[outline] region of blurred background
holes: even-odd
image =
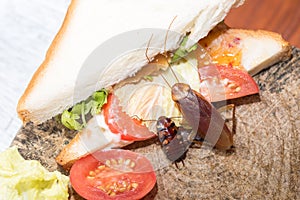
[[[300,0],[246,0],[244,4],[240,7],[232,10],[226,18],[225,21],[228,25],[235,28],[254,29],[262,29],[277,32],[281,34],[285,40],[289,41],[291,44],[300,48]]]
[[[34,72],[41,63],[52,40],[59,29],[64,18],[70,0],[1,0],[0,3],[0,121],[0,152],[9,146],[11,142],[18,130],[22,125],[16,114],[16,107],[18,100],[25,89]],[[248,0],[243,6],[232,11],[225,21],[229,26],[237,28],[254,29],[263,29],[278,32],[294,46],[300,47],[300,28],[299,24],[300,18],[300,0]]]

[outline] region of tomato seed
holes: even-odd
[[[114,190],[115,190],[115,187],[114,186],[110,186],[109,189]]]
[[[132,161],[130,165],[131,168],[134,168],[135,166],[135,162]]]
[[[115,192],[112,192],[108,195],[113,196],[117,195],[116,194]]]
[[[121,181],[120,184],[121,186],[126,188],[127,187],[127,183],[125,181]]]
[[[95,176],[97,174],[93,171],[90,171],[89,174],[89,176]]]
[[[87,179],[94,179],[96,177],[92,176],[87,176]]]
[[[237,86],[233,83],[231,83],[227,86],[231,89],[237,88],[235,87]]]
[[[112,189],[117,189],[118,187],[116,182],[114,182],[112,187],[114,188]]]
[[[241,91],[241,87],[237,87],[235,90],[235,92],[240,92]]]
[[[114,159],[111,159],[111,161],[112,165],[116,165],[117,163],[118,162]]]
[[[118,161],[119,164],[122,164],[123,163],[123,159],[121,158],[119,158]]]
[[[131,191],[131,187],[130,183],[127,187],[128,192],[130,189]]]
[[[106,191],[104,187],[102,186],[98,186],[96,187],[106,193]]]
[[[135,190],[138,186],[138,183],[132,183],[131,185]]]
[[[110,166],[111,164],[110,160],[106,160],[105,164],[106,166]]]
[[[126,159],[124,163],[125,165],[129,165],[131,161],[130,159]]]
[[[101,170],[105,169],[105,165],[102,165],[98,166],[98,169]]]
[[[220,80],[222,81],[224,86],[227,86],[229,83],[229,79],[227,78],[222,79],[224,80]]]

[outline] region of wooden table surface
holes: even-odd
[[[32,75],[44,58],[46,51],[60,26],[70,0],[31,0],[27,1],[21,0],[1,0],[0,3],[0,97],[0,132],[1,136],[0,145],[0,152],[9,146],[14,136],[21,125],[21,121],[17,118],[16,109],[17,101],[23,92]],[[300,47],[300,25],[299,27],[300,11],[300,0],[248,0],[243,6],[231,12],[226,19],[226,23],[230,26],[251,29],[263,29],[275,31],[281,33],[285,39],[289,41],[293,45]]]

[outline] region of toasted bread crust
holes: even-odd
[[[29,97],[30,94],[35,86],[43,76],[43,74],[44,74],[48,64],[56,52],[57,47],[58,48],[63,36],[67,29],[70,21],[72,17],[73,12],[76,7],[78,0],[72,0],[69,6],[65,17],[63,21],[62,25],[59,30],[46,53],[45,58],[45,59],[34,74],[27,87],[25,91],[19,100],[17,107],[17,110],[19,118],[25,123],[30,121],[35,123],[39,123],[39,120],[34,117],[34,115],[32,115],[30,111],[25,108],[26,101]]]
[[[58,164],[62,166],[65,170],[69,170],[75,161],[81,157],[83,155],[81,155],[77,152],[72,151],[72,146],[78,146],[79,149],[80,147],[80,134],[76,134],[76,135],[66,147],[62,149],[62,150],[59,155],[55,159]]]
[[[262,70],[280,61],[284,61],[290,58],[292,52],[292,48],[290,44],[285,40],[284,40],[280,34],[274,32],[262,30],[258,30],[252,31],[254,30],[236,29],[229,29],[228,31],[236,32],[236,33],[240,32],[244,32],[245,34],[254,35],[256,36],[259,35],[266,37],[267,36],[274,39],[275,40],[279,43],[281,43],[282,49],[282,50],[268,59],[258,65],[253,69],[251,69],[248,73],[253,76]]]

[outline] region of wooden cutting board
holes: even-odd
[[[187,153],[184,166],[179,164],[179,169],[172,164],[156,169],[157,183],[154,189],[144,199],[267,199],[300,199],[300,77],[300,49],[294,48],[291,60],[279,63],[260,73],[254,77],[260,88],[260,94],[239,99],[232,102],[236,104],[236,125],[234,138],[235,150],[230,153],[200,148],[196,145],[192,146]],[[63,146],[68,143],[75,133],[67,130],[53,119],[43,124],[36,126],[30,123],[20,129],[12,144],[18,146],[20,152],[25,158],[38,160],[49,170],[59,170],[67,174],[55,162],[55,156],[59,153]],[[155,140],[139,143],[126,147],[134,151],[151,155],[156,158],[152,160],[158,167],[161,161],[157,155],[160,147]],[[72,190],[71,199],[81,199]]]

